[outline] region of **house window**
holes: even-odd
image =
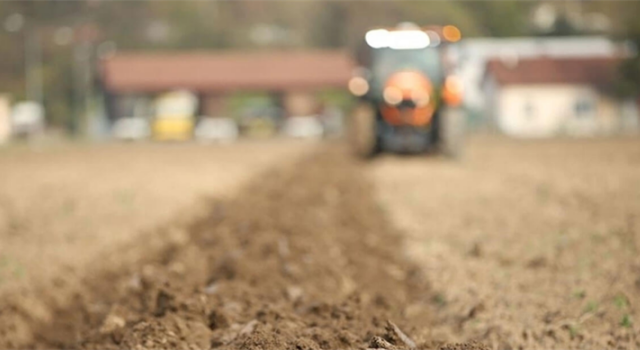
[[[574,113],[576,117],[581,118],[589,118],[593,117],[595,111],[595,107],[592,99],[586,96],[582,96],[577,99],[574,105]]]

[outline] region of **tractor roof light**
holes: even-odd
[[[391,32],[389,46],[392,49],[402,50],[407,49],[420,49],[428,47],[431,41],[429,37],[425,32],[417,30],[412,30],[410,31],[399,31]]]
[[[453,43],[460,41],[462,37],[460,29],[453,25],[446,25],[442,27],[436,26],[423,27],[422,29],[414,24],[404,23],[393,29],[380,28],[369,30],[365,36],[365,41],[373,49],[388,48],[399,50],[408,49],[420,49],[432,46],[437,46],[443,41]]]
[[[389,43],[389,31],[385,29],[374,29],[376,30],[371,30],[367,32],[365,36],[365,40],[370,47],[375,48],[381,48],[388,47]]]
[[[440,35],[436,32],[432,30],[427,30],[425,33],[427,34],[430,40],[430,46],[434,46],[435,47],[439,45],[440,45],[441,41],[442,41]]]
[[[432,41],[428,33],[421,30],[403,30],[391,31],[384,29],[375,29],[367,32],[365,36],[365,40],[369,46],[376,49],[383,48],[389,48],[399,50],[416,49],[420,49],[428,47]]]
[[[457,42],[462,39],[461,31],[455,26],[451,25],[447,25],[442,28],[442,33],[445,39],[446,40],[453,43]]]

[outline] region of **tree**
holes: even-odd
[[[345,35],[347,28],[348,9],[346,8],[344,3],[334,2],[327,2],[319,6],[318,13],[313,22],[311,30],[311,36],[310,40],[314,46],[335,48],[345,46]]]
[[[471,11],[480,30],[480,34],[487,36],[507,37],[510,36],[520,36],[529,34],[529,27],[528,23],[531,10],[535,4],[527,1],[512,1],[472,1],[467,3],[463,3],[467,9]]]
[[[625,41],[632,51],[630,56],[622,61],[619,68],[619,76],[615,85],[615,91],[617,95],[623,98],[632,98],[637,99],[640,95],[640,56],[637,54],[640,47],[640,24],[636,17],[640,10],[640,4],[637,2],[628,2],[620,10],[624,12],[621,22],[625,25],[619,29],[618,33],[614,34],[614,39],[621,41]]]

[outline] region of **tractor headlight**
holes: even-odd
[[[389,86],[384,89],[383,93],[383,97],[385,102],[391,105],[397,105],[401,103],[403,98],[403,96],[402,91],[398,88],[393,86]]]
[[[358,96],[364,96],[369,90],[369,85],[366,79],[360,76],[355,76],[349,80],[348,85],[349,90],[353,95]]]
[[[444,84],[443,91],[443,98],[446,103],[451,106],[457,106],[461,104],[462,100],[463,86],[459,78],[453,75],[447,77]]]
[[[430,97],[428,92],[422,89],[417,89],[412,91],[411,96],[412,100],[417,107],[423,107],[428,105],[430,101]]]

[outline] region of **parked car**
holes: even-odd
[[[112,129],[112,133],[114,138],[122,140],[134,141],[146,139],[150,137],[151,133],[149,123],[147,119],[143,117],[126,117],[117,120],[114,124]]]
[[[198,141],[207,142],[218,142],[227,143],[235,141],[238,137],[239,133],[239,129],[237,124],[234,119],[218,117],[216,118],[206,117],[200,120],[195,129],[195,137]]]
[[[44,109],[39,103],[31,101],[18,102],[12,109],[11,116],[11,127],[13,135],[20,138],[28,138],[40,134],[44,131]]]
[[[243,135],[252,138],[268,138],[273,136],[277,133],[278,127],[278,122],[282,114],[282,110],[276,107],[258,105],[260,106],[253,106],[242,111],[239,120],[240,128]]]
[[[286,119],[283,128],[284,135],[295,138],[300,138],[315,139],[323,137],[323,128],[322,124],[317,116],[294,116]]]
[[[184,90],[178,90],[166,93],[158,97],[155,101],[155,114],[151,126],[153,139],[160,141],[183,141],[191,139],[193,136],[195,120],[195,114],[197,110],[198,102],[197,96],[191,92]]]

